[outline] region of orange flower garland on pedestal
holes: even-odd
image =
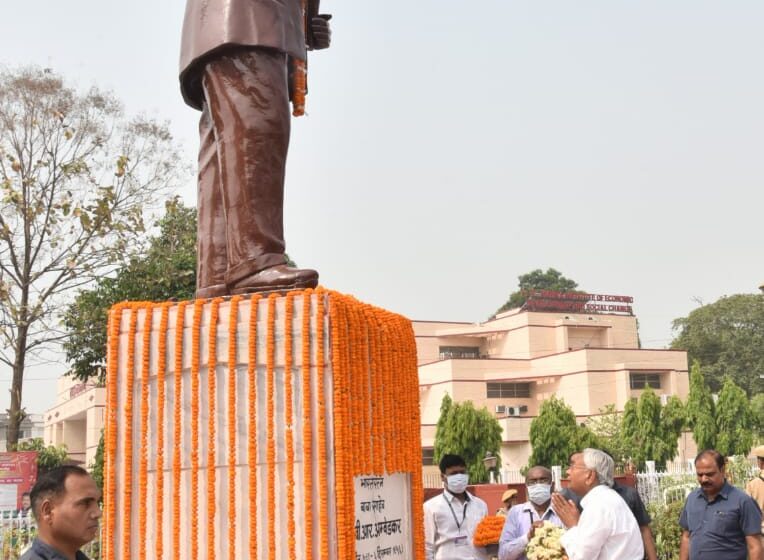
[[[125,303],[115,305],[110,312],[109,317],[108,351],[107,358],[107,408],[105,432],[104,483],[104,552],[108,557],[114,554],[114,543],[116,520],[115,512],[116,508],[115,460],[117,452],[117,412],[118,408],[117,379],[119,355],[120,329],[123,311],[126,307]]]
[[[175,335],[174,342],[174,399],[173,422],[174,429],[173,442],[173,485],[172,524],[173,528],[172,547],[173,553],[176,557],[180,555],[180,530],[181,524],[180,517],[181,455],[182,432],[181,419],[182,382],[183,352],[183,337],[185,313],[187,302],[181,302],[178,306],[176,313]]]
[[[165,386],[167,329],[170,303],[161,305],[158,346],[157,385],[157,447],[156,470],[156,520],[162,520],[164,513],[164,471],[165,419]],[[163,525],[160,521],[156,526],[156,536],[155,557],[159,559],[163,558]]]
[[[414,339],[410,322],[397,315],[364,304],[351,297],[321,289],[268,296],[265,340],[266,357],[257,357],[259,294],[249,299],[247,390],[248,412],[247,440],[249,539],[247,557],[258,558],[258,526],[267,533],[267,556],[298,558],[296,530],[304,531],[306,558],[327,558],[334,554],[331,543],[336,537],[336,553],[340,559],[355,557],[354,480],[358,475],[407,473],[412,486],[412,504],[422,504],[423,496],[419,450],[419,412]],[[115,528],[120,523],[121,558],[131,558],[130,531],[137,529],[138,558],[146,558],[148,515],[148,449],[157,449],[156,464],[155,518],[151,524],[155,532],[156,558],[163,557],[165,413],[165,382],[169,304],[137,303],[114,306],[110,315],[107,384],[107,415],[105,471],[104,552],[108,560],[115,558]],[[227,429],[227,544],[215,535],[220,513],[216,508],[217,324],[221,298],[210,303],[207,375],[207,465],[206,534],[199,535],[200,376],[200,333],[205,301],[194,302],[191,348],[190,429],[182,426],[183,391],[182,384],[184,319],[187,302],[177,304],[174,339],[172,494],[172,557],[181,556],[181,534],[189,542],[189,558],[198,559],[200,540],[206,537],[206,558],[218,555],[218,545],[228,548],[228,557],[237,558],[236,460],[237,438],[237,319],[241,297],[231,299],[228,318]],[[153,419],[148,379],[153,309],[159,308],[156,415]],[[145,310],[140,373],[140,419],[135,423],[133,407],[137,316],[140,309]],[[276,412],[277,376],[276,329],[284,329],[284,432]],[[258,511],[258,415],[265,423],[266,441],[264,474],[266,515]],[[118,385],[117,366],[120,348],[120,326],[124,308],[131,311],[127,336],[127,365],[122,386]],[[294,378],[294,319],[296,298],[301,296],[301,377]],[[124,419],[124,453],[119,456],[120,483],[124,482],[118,522],[116,513],[117,439],[117,414]],[[414,560],[423,559],[422,519],[415,507],[412,517]],[[187,486],[181,485],[181,452],[183,431],[190,437],[190,479]],[[132,445],[138,453],[137,528],[132,524]],[[257,359],[264,363],[265,414],[258,411]],[[334,519],[329,519],[329,491],[326,485],[314,486],[313,464],[317,469],[317,480],[334,482],[336,505]],[[303,462],[301,504],[295,504],[295,463]],[[295,387],[302,391],[298,424],[302,445],[295,443]],[[326,374],[326,326],[331,329],[331,381]],[[187,533],[181,515],[181,495],[189,495]],[[277,487],[284,491],[286,509],[276,509]],[[305,511],[305,527],[296,527],[296,511]],[[276,440],[284,442],[285,457],[276,456]],[[312,360],[311,330],[315,335],[316,360]],[[277,460],[285,462],[283,475],[277,475]],[[283,298],[284,320],[276,313]],[[316,500],[317,519],[311,518],[311,507]],[[288,535],[277,535],[277,527],[284,526]],[[319,532],[314,551],[314,530]],[[141,426],[134,439],[133,426]],[[149,434],[157,440],[148,446]],[[311,310],[316,318],[311,329]],[[327,437],[333,433],[331,448]]]
[[[318,475],[320,481],[327,481],[327,456],[326,433],[326,408],[324,391],[325,383],[324,375],[325,371],[324,338],[324,327],[325,291],[321,287],[315,291],[317,295],[316,331],[317,357],[318,417]],[[329,558],[329,537],[328,500],[326,484],[320,484],[319,489],[319,504],[320,554],[322,558]]]
[[[229,340],[228,355],[228,469],[228,525],[229,559],[234,560],[236,556],[236,450],[236,362],[237,343],[236,336],[238,324],[238,306],[242,296],[234,296],[230,301],[228,340]]]
[[[199,490],[198,486],[199,468],[199,420],[200,398],[199,377],[200,333],[202,312],[205,300],[196,300],[194,304],[192,339],[191,388],[191,507],[190,515],[191,519],[190,544],[192,560],[197,560],[199,544],[198,532],[199,514]]]
[[[128,333],[128,350],[125,379],[126,389],[126,395],[124,412],[125,424],[124,453],[125,463],[129,467],[125,470],[123,496],[123,510],[122,510],[124,534],[129,534],[129,521],[132,507],[132,456],[133,390],[135,359],[135,340],[138,308],[132,305],[130,317],[130,325]],[[130,538],[123,538],[122,554],[126,559],[131,557]]]
[[[257,372],[256,367],[257,361],[257,317],[261,294],[254,294],[250,300],[249,339],[248,366],[247,374],[248,380],[248,445],[247,452],[249,468],[248,486],[249,494],[249,558],[258,558],[257,523],[257,442],[257,384],[256,380]]]
[[[147,510],[146,506],[147,494],[147,487],[148,421],[149,387],[150,353],[153,311],[151,306],[144,307],[145,313],[144,317],[142,351],[142,358],[140,379],[141,387],[140,435],[139,470],[139,547],[139,560],[146,560],[146,530]]]
[[[216,446],[215,442],[216,434],[216,403],[217,331],[217,325],[219,313],[219,308],[222,298],[215,298],[211,304],[210,321],[208,333],[208,361],[207,370],[208,392],[207,398],[208,408],[207,444],[208,448],[207,461],[207,478],[206,482],[207,488],[207,558],[215,558],[216,483]]]
[[[296,558],[295,526],[294,461],[293,411],[292,367],[293,363],[292,333],[295,292],[287,294],[285,305],[285,337],[284,382],[286,445],[287,503],[287,545],[289,558]]]
[[[313,492],[312,471],[312,431],[313,427],[312,416],[312,393],[311,378],[310,313],[313,290],[304,290],[302,294],[302,378],[303,400],[302,406],[303,416],[303,487],[305,496],[312,496]],[[305,525],[305,558],[309,559],[313,558],[313,520],[308,516]]]
[[[266,368],[267,387],[266,391],[267,405],[267,463],[268,481],[267,488],[268,528],[268,538],[269,558],[276,558],[276,543],[275,520],[276,516],[275,497],[275,432],[274,409],[275,375],[274,363],[275,357],[274,345],[275,341],[275,305],[278,294],[271,294],[268,298]]]

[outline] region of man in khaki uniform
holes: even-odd
[[[760,445],[753,450],[753,455],[757,457],[758,465],[760,471],[757,477],[748,482],[746,486],[746,491],[756,502],[761,510],[764,511],[764,445]],[[764,535],[764,519],[762,522],[762,535]]]

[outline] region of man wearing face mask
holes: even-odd
[[[564,526],[561,521],[551,507],[551,494],[553,490],[553,479],[551,471],[547,468],[542,466],[534,466],[526,473],[526,485],[529,501],[512,507],[507,516],[499,543],[499,560],[526,560],[525,550],[535,531],[544,521],[548,521],[560,527]]]
[[[444,492],[433,497],[424,503],[425,545],[425,560],[483,560],[488,557],[483,547],[473,547],[473,534],[478,524],[489,512],[485,502],[466,491],[469,480],[465,461],[458,455],[445,454],[441,459],[439,465],[442,479],[445,487]]]

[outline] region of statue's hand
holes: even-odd
[[[315,49],[324,49],[330,47],[331,37],[331,30],[329,25],[329,21],[332,17],[331,14],[320,14],[312,18],[311,23],[311,29],[314,42],[312,46]]]

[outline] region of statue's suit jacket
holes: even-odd
[[[203,99],[200,82],[200,71],[206,61],[213,57],[216,52],[236,46],[273,48],[299,59],[305,59],[306,51],[300,0],[187,0],[181,43],[180,70],[181,89],[186,103],[200,110]]]

